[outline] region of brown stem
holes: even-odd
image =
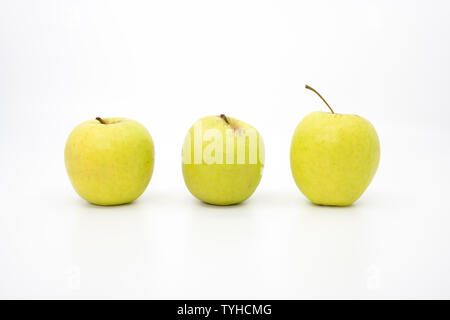
[[[230,124],[230,123],[227,117],[223,114],[221,114],[220,117],[221,118],[228,124]]]
[[[334,114],[334,111],[333,110],[324,98],[314,89],[308,85],[305,85],[305,88],[310,90],[316,93],[325,103],[331,111],[332,114]]]
[[[102,124],[108,124],[100,117],[96,117],[96,120],[100,122]]]

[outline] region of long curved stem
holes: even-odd
[[[305,85],[305,88],[310,90],[316,93],[323,101],[328,107],[330,110],[333,115],[334,113],[334,111],[333,110],[324,98],[314,89],[308,85]]]

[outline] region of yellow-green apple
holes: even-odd
[[[94,204],[101,205],[117,205],[131,202],[138,198],[145,190],[151,178],[154,164],[154,146],[151,136],[144,126],[133,120],[122,118],[96,118],[96,120],[88,120],[78,125],[71,133],[67,141],[65,149],[65,165],[71,182],[76,192],[84,199]]]
[[[256,129],[248,124],[233,118],[222,115],[205,117],[199,120],[190,128],[183,144],[182,157],[182,169],[185,183],[190,192],[197,198],[207,203],[217,205],[229,205],[239,203],[250,197],[256,189],[261,179],[264,165],[264,146],[262,138]]]
[[[357,115],[341,114],[336,114],[318,92],[307,85],[306,88],[315,92],[326,104],[332,112],[313,112],[306,116],[297,126],[292,141],[290,155],[291,170],[296,184],[303,194],[312,202],[319,205],[348,206],[358,199],[366,189],[377,171],[380,155],[380,149],[379,140],[375,129],[369,121]]]

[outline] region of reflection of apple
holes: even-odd
[[[330,109],[332,113],[314,112],[306,116],[299,124],[296,129],[292,140],[290,157],[292,174],[297,185],[303,194],[313,203],[323,205],[348,206],[359,198],[368,186],[376,172],[379,163],[380,149],[377,133],[371,123],[363,118],[356,115],[335,114],[326,101],[310,86],[305,87],[317,93]]]
[[[182,169],[185,183],[190,192],[199,199],[210,204],[221,205],[230,205],[244,201],[252,195],[260,181],[264,164],[264,145],[261,137],[255,128],[243,122],[224,115],[206,117],[199,120],[190,128],[183,145],[183,160]]]
[[[151,178],[154,164],[154,147],[152,139],[146,128],[136,121],[123,118],[98,118],[94,120],[89,120],[82,123],[73,130],[67,141],[65,151],[65,163],[68,174],[75,191],[84,199],[94,204],[103,205],[117,205],[131,202],[139,197],[145,190]]]

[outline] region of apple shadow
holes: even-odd
[[[357,207],[357,204],[353,203],[347,206],[326,205],[315,204],[310,201],[307,199],[303,199],[303,202],[306,203],[307,206],[311,208],[316,208],[319,210],[326,210],[345,211],[352,210]]]
[[[267,207],[279,208],[277,210],[283,210],[303,212],[309,212],[319,214],[329,213],[332,212],[338,214],[349,214],[360,210],[365,206],[360,206],[360,203],[356,202],[348,206],[336,206],[318,205],[313,203],[303,195],[297,192],[273,191],[269,193],[268,191],[255,195],[255,199],[250,199],[250,201],[254,201],[255,206],[268,208]]]
[[[80,199],[81,202],[83,207],[91,209],[100,211],[107,210],[111,211],[112,210],[118,210],[119,208],[132,207],[136,206],[136,201],[139,201],[139,199],[136,200],[131,202],[122,204],[114,205],[102,205],[94,204],[90,202]]]
[[[212,204],[202,201],[198,199],[194,199],[196,206],[204,208],[206,208],[214,210],[232,210],[238,208],[242,208],[246,206],[247,205],[246,201],[245,201],[238,203],[226,205],[220,205]]]
[[[364,211],[362,207],[357,204],[352,204],[348,206],[336,206],[318,205],[311,202],[307,199],[302,199],[302,204],[300,204],[304,207],[304,211],[303,215],[312,215],[325,216],[323,217],[330,216],[339,216],[343,217],[346,216],[348,217],[361,215]]]

